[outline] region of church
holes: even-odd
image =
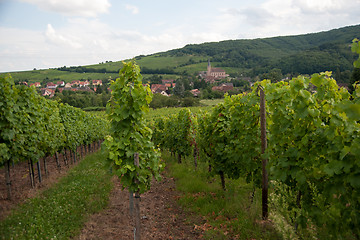
[[[211,67],[210,59],[209,61],[208,59],[208,63],[206,75],[207,77],[224,78],[226,78],[228,76],[224,70],[220,68],[215,68]]]
[[[210,60],[208,60],[207,72],[200,72],[200,77],[204,78],[206,82],[210,82],[212,83],[216,81],[214,80],[221,79],[225,78],[229,76],[230,75],[226,74],[225,70],[224,70],[220,68],[215,68],[211,66]]]

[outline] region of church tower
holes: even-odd
[[[210,58],[208,61],[207,72],[206,76],[207,74],[207,76],[211,76],[211,69]]]

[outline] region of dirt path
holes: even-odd
[[[175,188],[175,183],[173,179],[164,176],[161,182],[153,181],[151,190],[141,196],[140,208],[142,220],[141,221],[141,236],[143,240],[158,239],[201,239],[201,232],[194,230],[194,224],[189,223],[189,216],[177,205],[176,201],[178,194]],[[114,239],[129,240],[134,239],[133,231],[134,221],[129,216],[129,194],[127,190],[121,191],[121,187],[116,177],[114,177],[114,188],[111,194],[110,200],[108,208],[99,213],[92,216],[81,231],[81,235],[75,239],[81,240],[90,239]]]

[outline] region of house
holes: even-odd
[[[192,96],[198,97],[200,94],[201,93],[199,89],[194,89],[189,91],[194,95]]]
[[[214,91],[218,91],[227,92],[233,90],[234,90],[233,83],[222,83],[221,85],[212,87],[213,92]]]
[[[28,83],[24,81],[25,82],[19,82],[19,85],[24,85],[28,86]]]
[[[160,84],[153,84],[152,83],[151,88],[152,93],[162,93],[160,92],[165,91],[165,93],[168,89],[169,88],[164,85]]]
[[[61,94],[63,92],[64,88],[62,88],[58,87],[57,89]]]
[[[49,82],[48,84],[47,82],[46,88],[51,89],[56,89],[58,85],[55,84],[51,82]]]
[[[91,90],[90,87],[86,86],[84,87],[71,88],[71,91],[75,91],[74,92],[78,91],[89,92],[93,92],[92,88]]]
[[[343,87],[344,88],[347,90],[349,90],[349,83],[337,83],[337,84],[339,88],[339,89]]]
[[[85,87],[89,85],[89,81],[87,80],[85,81],[80,81],[78,85],[81,87]]]
[[[161,91],[160,94],[164,96],[167,96],[168,98],[169,94],[165,91]]]
[[[73,84],[69,83],[66,83],[64,88],[71,88]]]
[[[31,83],[30,86],[41,87],[41,86],[40,82],[34,82],[36,83]]]
[[[42,96],[46,96],[53,97],[55,93],[55,89],[43,88],[41,90],[41,94]]]
[[[97,86],[100,85],[101,87],[102,83],[102,80],[92,80],[92,84],[93,86]]]
[[[73,85],[79,85],[80,83],[80,81],[79,80],[75,80],[70,83]]]
[[[58,80],[57,85],[63,87],[65,86],[65,82],[63,81],[59,81]]]
[[[176,80],[173,79],[163,79],[162,82],[163,85],[170,83],[171,84]]]

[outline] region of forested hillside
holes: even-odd
[[[249,40],[232,40],[215,43],[207,43],[196,45],[188,45],[183,48],[170,51],[162,54],[163,56],[203,55],[207,56],[220,67],[228,67],[240,69],[253,75],[269,72],[272,68],[280,68],[283,74],[291,73],[296,74],[309,74],[329,70],[335,72],[343,72],[352,70],[352,63],[355,57],[350,50],[350,44],[353,39],[360,36],[360,25],[357,25],[324,32],[310,34]]]

